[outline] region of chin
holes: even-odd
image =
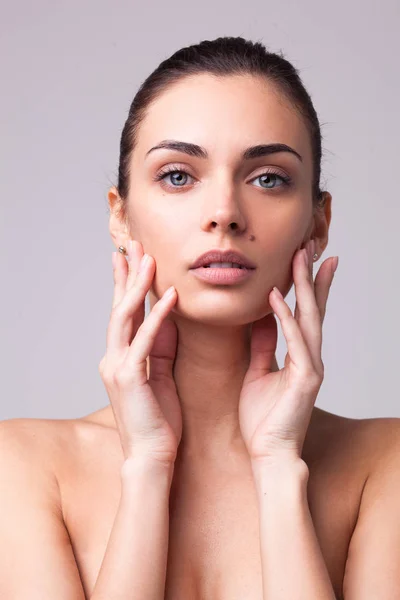
[[[206,325],[212,325],[216,327],[236,327],[250,324],[262,318],[273,311],[268,302],[259,303],[251,302],[247,299],[231,298],[227,296],[218,299],[212,294],[207,298],[202,294],[191,295],[185,298],[178,293],[178,300],[174,307],[173,312],[184,318],[194,321],[200,322]]]

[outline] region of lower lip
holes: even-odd
[[[195,276],[204,281],[217,284],[228,285],[243,281],[249,278],[255,269],[225,268],[199,267],[191,270]]]

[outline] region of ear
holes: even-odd
[[[108,203],[110,210],[109,229],[111,237],[117,249],[122,245],[127,249],[128,241],[131,237],[129,233],[128,218],[126,207],[126,202],[120,196],[116,187],[112,186],[109,190],[107,195],[108,199]]]
[[[319,258],[328,244],[329,234],[329,230],[331,219],[331,209],[332,197],[330,193],[324,190],[320,201],[314,211],[314,224],[311,236],[315,241],[315,251],[318,255]]]

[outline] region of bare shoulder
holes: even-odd
[[[368,473],[363,486],[355,527],[349,545],[343,587],[345,597],[369,599],[382,598],[400,598],[400,580],[394,574],[398,572],[400,556],[399,534],[397,525],[400,517],[400,417],[383,417],[360,420],[358,438],[364,450],[368,464]]]
[[[351,418],[329,412],[318,408],[313,415],[312,424],[313,428],[312,443],[315,457],[321,460],[326,456],[333,457],[341,457],[348,462],[352,461],[352,465],[358,465],[367,475],[393,454],[400,450],[400,417]]]
[[[57,438],[51,425],[43,419],[17,418],[0,421],[0,467],[2,482],[11,490],[30,490],[30,498],[39,497],[41,505],[47,509],[49,514],[61,519],[62,515],[59,488],[56,470],[58,451]]]
[[[102,420],[101,415],[97,416],[102,411],[97,411],[86,417],[69,419],[17,418],[0,421],[0,453],[3,457],[7,454],[14,457],[34,462],[42,467],[43,472],[50,474],[56,479],[71,465],[84,458],[86,453],[93,447],[100,447],[111,438],[115,440],[115,430],[110,427]]]
[[[380,417],[355,419],[339,416],[337,435],[342,442],[346,437],[353,446],[357,444],[365,455],[369,458],[371,467],[393,451],[400,442],[400,418],[396,417]]]
[[[14,418],[12,419],[0,421],[0,453],[3,457],[6,455],[11,455],[21,458],[19,459],[30,457],[32,461],[41,459],[46,454],[48,459],[43,466],[50,470],[55,458],[54,452],[57,438],[56,438],[54,429],[50,420],[30,418]]]
[[[68,428],[62,421],[39,419],[18,418],[0,421],[0,477],[2,488],[0,496],[1,535],[0,555],[0,596],[5,598],[48,597],[84,599],[84,594],[68,531],[64,522],[60,490],[57,474],[57,465],[60,457],[61,439],[66,439]]]
[[[379,469],[384,465],[388,465],[394,461],[398,462],[400,454],[400,418],[396,417],[380,417],[378,418],[362,419],[359,425],[360,433],[360,437],[364,447],[368,452],[371,467],[370,474]]]
[[[78,419],[52,419],[30,418],[12,418],[12,419],[0,421],[0,443],[2,446],[2,450],[8,449],[20,456],[24,455],[31,456],[32,460],[37,459],[46,458],[45,464],[49,470],[56,465],[60,452],[71,440],[71,436],[77,433],[79,421]]]

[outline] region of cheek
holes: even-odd
[[[311,216],[308,211],[304,208],[305,202],[288,203],[284,209],[275,212],[267,221],[264,225],[263,231],[258,236],[267,254],[275,257],[281,266],[290,263],[297,249],[301,247],[309,229]]]

